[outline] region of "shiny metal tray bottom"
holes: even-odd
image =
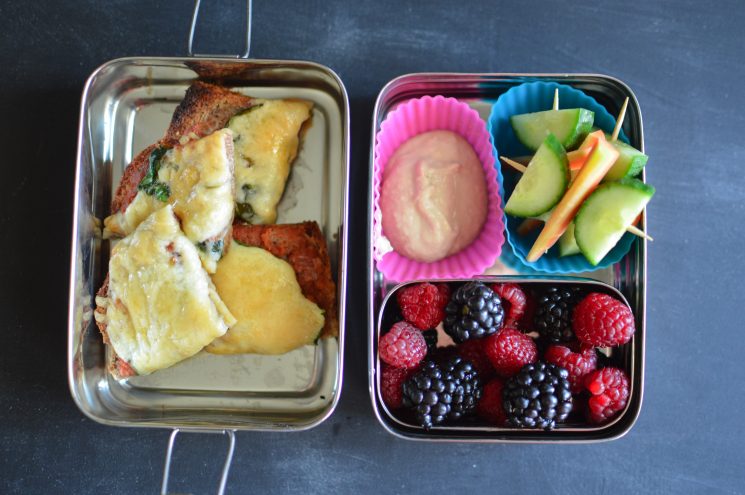
[[[322,422],[335,408],[341,389],[344,325],[345,253],[346,192],[348,164],[348,102],[344,86],[334,73],[321,65],[303,62],[234,60],[130,58],[108,62],[90,77],[83,95],[76,182],[71,284],[68,358],[70,390],[82,412],[101,423],[130,426],[187,427],[226,429],[305,429]],[[91,316],[92,297],[106,275],[110,245],[100,238],[101,219],[108,215],[112,191],[134,155],[163,136],[173,113],[190,83],[200,76],[259,98],[301,98],[314,102],[312,124],[305,135],[279,208],[278,224],[316,220],[325,234],[338,287],[340,339],[326,339],[280,356],[241,355],[219,356],[203,352],[170,368],[149,375],[116,381],[106,370],[109,358]]]
[[[407,439],[429,441],[514,442],[550,443],[555,442],[593,442],[619,438],[630,430],[640,413],[643,393],[646,298],[646,241],[637,240],[628,254],[618,263],[608,268],[588,273],[577,273],[570,277],[537,274],[529,269],[522,270],[509,268],[499,258],[494,266],[485,271],[484,276],[523,283],[531,283],[537,280],[572,281],[583,284],[598,281],[618,290],[628,302],[636,318],[636,332],[632,341],[615,357],[629,373],[632,384],[632,391],[627,408],[615,421],[601,427],[569,425],[550,432],[496,428],[486,426],[436,427],[428,431],[401,421],[388,411],[380,399],[379,390],[379,377],[380,363],[377,357],[377,341],[380,330],[380,320],[386,297],[397,285],[386,280],[376,268],[372,252],[372,207],[368,212],[368,354],[369,390],[374,411],[381,425],[392,434]],[[401,76],[389,82],[378,95],[373,115],[368,196],[371,205],[372,193],[373,148],[381,123],[395,106],[409,99],[430,95],[440,95],[457,98],[478,111],[483,120],[488,120],[492,105],[502,93],[519,84],[534,81],[551,81],[572,86],[593,97],[613,115],[617,115],[625,98],[630,98],[623,129],[633,146],[643,151],[644,147],[642,118],[638,103],[632,91],[622,82],[609,76],[590,74],[486,74],[418,73]],[[502,251],[511,249],[506,241]],[[644,214],[642,226],[647,222]]]

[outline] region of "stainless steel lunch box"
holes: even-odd
[[[209,56],[180,58],[121,58],[102,65],[88,78],[82,98],[75,185],[68,333],[68,371],[71,394],[83,414],[106,425],[175,428],[227,432],[233,443],[233,430],[297,431],[314,427],[330,416],[338,402],[342,386],[347,255],[346,251],[349,153],[349,102],[344,84],[332,70],[316,63],[300,61],[241,59]],[[219,83],[258,98],[301,98],[314,102],[312,124],[305,134],[279,209],[279,224],[315,219],[325,236],[337,286],[339,335],[281,356],[240,355],[216,356],[201,353],[171,368],[150,375],[117,380],[107,372],[109,357],[92,318],[93,299],[108,270],[109,242],[101,239],[101,220],[110,213],[110,198],[126,166],[139,151],[161,138],[188,86],[197,78]],[[192,24],[192,38],[199,7],[198,1]]]
[[[388,411],[380,397],[380,364],[377,354],[377,342],[380,334],[382,317],[391,293],[399,287],[384,278],[376,268],[373,256],[372,207],[368,212],[368,372],[370,397],[376,417],[386,430],[401,438],[430,441],[507,442],[531,442],[535,443],[570,442],[578,443],[604,441],[621,437],[631,429],[640,413],[644,383],[646,276],[646,239],[637,239],[631,250],[621,261],[606,269],[564,277],[537,275],[533,272],[510,269],[499,260],[483,274],[487,281],[510,281],[523,284],[572,283],[595,286],[593,290],[611,292],[627,301],[636,318],[636,332],[631,342],[615,352],[613,358],[628,370],[631,381],[631,393],[626,410],[610,423],[597,427],[569,423],[551,432],[478,426],[435,426],[429,431],[401,421]],[[533,81],[551,81],[572,86],[593,97],[612,114],[617,114],[625,98],[630,97],[623,128],[633,146],[644,151],[642,118],[637,99],[625,83],[608,76],[591,74],[483,74],[421,73],[401,76],[389,82],[378,95],[373,115],[368,198],[371,206],[373,191],[373,150],[381,124],[396,105],[406,100],[427,95],[440,95],[456,98],[469,104],[484,120],[488,119],[492,105],[500,95],[515,85]],[[646,226],[646,213],[643,213],[642,226]],[[502,251],[512,249],[506,242]]]

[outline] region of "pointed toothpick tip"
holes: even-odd
[[[629,101],[629,97],[626,98],[620,110],[618,115],[616,124],[611,137],[611,141],[616,141],[620,132],[622,126]]]
[[[499,156],[500,160],[514,168],[520,172],[523,173],[527,170],[526,166],[516,161],[504,156]]]
[[[626,231],[632,234],[641,238],[643,238],[651,242],[654,240],[653,238],[640,229],[632,225],[632,226],[627,227]]]

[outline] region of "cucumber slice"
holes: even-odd
[[[521,143],[531,150],[537,150],[549,133],[553,134],[566,149],[572,148],[580,143],[592,128],[594,117],[594,112],[581,108],[574,109],[552,110],[512,116],[510,122],[517,137]]]
[[[572,221],[559,239],[558,243],[559,251],[560,257],[578,254],[581,252],[575,240],[575,225]]]
[[[558,140],[550,133],[540,146],[521,177],[505,206],[505,212],[511,215],[519,217],[536,217],[548,211],[560,201],[567,187],[569,179],[568,163],[565,152]]]
[[[649,157],[632,146],[620,140],[611,141],[611,133],[605,133],[607,139],[619,152],[619,157],[603,180],[604,182],[616,180],[627,177],[629,178],[637,176],[645,167]],[[599,128],[593,127],[592,131],[600,130]]]
[[[648,160],[648,156],[629,145],[620,141],[611,142],[619,152],[619,157],[606,175],[603,181],[612,181],[627,177],[633,177],[639,174],[646,164]]]
[[[628,178],[613,182],[608,182],[601,185],[590,195],[580,208],[575,218],[575,239],[581,251],[592,265],[597,265],[603,258],[616,244],[624,234],[626,230],[641,212],[655,193],[655,189],[636,179]]]

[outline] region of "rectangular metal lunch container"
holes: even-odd
[[[635,94],[622,82],[609,76],[593,74],[486,74],[420,73],[401,76],[389,82],[378,95],[373,115],[368,198],[370,206],[368,213],[368,354],[369,390],[375,415],[386,430],[399,437],[415,440],[434,441],[505,442],[530,442],[535,443],[572,442],[576,443],[605,441],[621,437],[631,429],[640,413],[644,382],[646,278],[646,239],[637,239],[630,251],[620,262],[601,270],[558,277],[510,269],[499,261],[483,275],[490,281],[509,281],[524,284],[553,282],[557,283],[598,284],[598,291],[615,292],[627,301],[635,316],[636,330],[633,340],[612,357],[630,373],[631,393],[626,409],[610,423],[597,427],[574,424],[566,424],[550,432],[478,426],[436,426],[427,431],[420,427],[402,422],[389,412],[380,398],[380,364],[377,354],[377,343],[381,328],[380,324],[388,296],[396,287],[377,270],[373,256],[373,227],[372,214],[374,146],[381,124],[392,109],[403,101],[428,95],[440,95],[457,98],[478,111],[483,120],[487,121],[493,104],[503,92],[519,84],[535,81],[556,82],[574,87],[593,97],[613,115],[617,115],[626,97],[629,101],[623,128],[632,146],[644,152],[643,126],[640,109]],[[646,213],[643,213],[642,225],[646,225]],[[502,251],[511,249],[506,241]]]
[[[206,58],[123,58],[106,63],[91,75],[83,93],[75,187],[68,350],[69,385],[75,402],[88,417],[108,425],[238,430],[300,430],[316,426],[331,414],[339,399],[342,377],[346,275],[347,178],[349,159],[349,108],[346,90],[337,75],[326,67],[311,62]],[[315,219],[326,237],[339,300],[339,339],[321,339],[317,346],[307,346],[280,356],[241,355],[219,356],[202,353],[172,367],[150,375],[117,380],[107,370],[109,357],[92,317],[93,297],[108,271],[109,242],[101,239],[101,220],[110,214],[110,199],[125,167],[139,151],[162,137],[189,84],[198,79],[219,83],[242,93],[259,98],[301,98],[314,102],[312,124],[305,134],[279,209],[278,224]]]

